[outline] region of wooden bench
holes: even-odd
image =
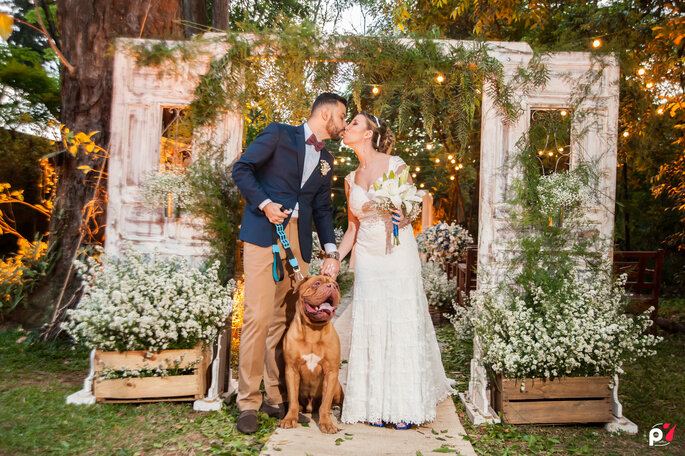
[[[465,258],[465,262],[457,263],[456,267],[457,287],[457,301],[460,306],[466,306],[464,296],[468,297],[471,291],[476,290],[477,282],[477,274],[478,248],[476,244],[472,244],[467,247]]]
[[[651,317],[653,324],[650,330],[655,335],[657,328],[656,321],[658,310],[664,251],[660,249],[656,251],[634,251],[614,252],[613,260],[614,268],[616,275],[627,274],[626,288],[629,292],[630,296],[629,312],[641,313],[653,306]]]

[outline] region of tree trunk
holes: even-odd
[[[74,68],[73,74],[62,68],[62,98],[60,122],[74,132],[100,132],[92,138],[99,145],[107,150],[110,137],[110,116],[112,92],[112,54],[110,50],[114,38],[122,36],[178,39],[183,37],[183,0],[145,0],[141,1],[117,0],[57,0],[57,15],[61,38],[62,51],[66,59]],[[96,163],[80,151],[75,157],[65,153],[58,156],[56,172],[58,176],[55,205],[50,224],[50,242],[56,242],[60,256],[51,276],[46,279],[30,299],[29,306],[18,318],[28,325],[36,325],[51,320],[55,305],[61,293],[79,242],[83,206],[93,198],[94,190],[92,182],[78,167],[85,164],[99,170],[102,163]],[[79,285],[72,272],[62,300],[62,305],[70,301]],[[101,214],[100,226],[104,225],[104,214]],[[101,229],[98,234],[101,238],[104,233]],[[104,179],[100,185],[107,187]]]
[[[230,25],[230,12],[231,0],[212,0],[212,27],[217,29],[224,30],[228,29]]]
[[[187,38],[191,37],[192,35],[206,31],[207,21],[207,13],[205,0],[183,0],[183,15],[185,19],[184,23],[185,33]]]

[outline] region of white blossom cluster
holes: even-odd
[[[440,263],[449,263],[456,262],[465,252],[467,246],[474,241],[467,231],[455,222],[448,224],[445,222],[440,222],[418,234],[416,238],[419,250],[426,255],[428,261]]]
[[[624,314],[624,276],[614,283],[609,280],[585,280],[575,276],[564,282],[553,297],[538,287],[527,300],[520,293],[504,288],[487,287],[472,294],[469,308],[455,306],[456,314],[451,320],[459,334],[465,335],[473,328],[481,344],[483,364],[490,365],[494,371],[511,378],[608,375],[623,373],[623,365],[638,358],[655,355],[654,347],[663,338],[643,333],[651,324],[649,316],[651,309],[638,316]]]
[[[84,294],[77,308],[68,312],[68,319],[62,326],[72,337],[90,347],[102,350],[146,350],[152,352],[167,349],[191,348],[201,342],[208,343],[214,340],[232,310],[235,282],[222,286],[218,279],[219,261],[215,262],[205,271],[189,267],[187,260],[177,257],[162,257],[156,254],[143,254],[134,250],[129,246],[118,259],[102,254],[99,259],[90,256],[85,262],[75,262],[76,266],[85,283]]]
[[[438,306],[447,306],[452,302],[456,295],[456,280],[447,280],[447,275],[440,264],[431,262],[426,262],[422,264],[422,274],[424,291],[429,305]]]
[[[589,196],[585,185],[582,179],[578,174],[571,171],[555,173],[547,175],[541,177],[538,186],[538,191],[540,206],[543,213],[553,216],[558,216],[561,210],[565,211],[576,208],[585,203]]]
[[[318,255],[323,249],[319,240],[317,232],[312,232],[312,257],[318,256]],[[343,230],[340,228],[334,228],[335,242],[336,245],[340,245],[342,238],[344,234]]]
[[[152,208],[163,206],[165,205],[169,194],[173,195],[174,203],[183,209],[190,207],[193,203],[193,193],[183,168],[179,168],[168,171],[152,172],[148,172],[144,174],[141,186],[142,195],[145,206]]]

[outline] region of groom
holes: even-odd
[[[287,410],[282,342],[286,326],[286,307],[293,309],[295,298],[293,289],[297,281],[293,270],[285,258],[284,248],[279,243],[282,264],[288,275],[279,282],[275,282],[272,271],[274,260],[272,249],[274,225],[283,224],[290,246],[302,272],[306,275],[312,252],[312,220],[326,251],[326,258],[321,270],[337,275],[340,264],[335,241],[331,200],[331,185],[333,158],[325,148],[322,139],[339,140],[346,125],[346,100],[337,94],[323,93],[314,100],[308,121],[298,127],[271,122],[254,140],[234,165],[232,175],[246,202],[239,237],[244,243],[245,297],[239,356],[239,380],[237,404],[241,412],[237,421],[237,429],[244,434],[257,432],[257,410],[261,407],[264,412],[273,417],[282,418]],[[263,402],[259,386],[263,378],[266,396]]]

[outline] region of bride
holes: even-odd
[[[384,121],[363,111],[355,117],[342,134],[344,143],[355,151],[360,163],[358,168],[345,177],[345,188],[348,204],[348,228],[338,249],[342,260],[354,247],[355,262],[354,302],[352,308],[352,329],[346,390],[341,419],[344,423],[365,422],[377,426],[393,423],[397,429],[408,429],[413,425],[435,420],[437,404],[455,392],[445,374],[423,287],[420,261],[412,227],[403,216],[398,223],[400,244],[394,247],[391,242],[392,222],[388,215],[381,215],[372,208],[370,191],[374,182],[392,170],[398,175],[407,165],[400,157],[389,155],[396,138]]]

